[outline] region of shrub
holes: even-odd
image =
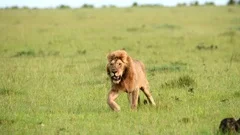
[[[171,80],[162,84],[162,87],[166,87],[175,88],[175,87],[177,88],[192,87],[196,85],[196,83],[194,79],[193,79],[188,75],[183,75],[185,76],[181,76],[177,79]]]
[[[227,4],[228,5],[235,5],[236,3],[236,1],[234,0],[229,0]]]
[[[163,5],[159,4],[145,4],[141,5],[141,7],[165,7]]]
[[[29,51],[22,51],[18,52],[13,56],[15,57],[28,56],[32,56],[32,57],[36,56],[35,52],[31,50],[27,50]]]
[[[109,8],[116,8],[116,6],[114,5],[109,5]]]
[[[162,25],[158,25],[154,26],[155,28],[166,29],[173,30],[182,28],[180,26],[172,24],[160,24]]]
[[[214,6],[216,4],[213,2],[205,2],[205,4],[203,5],[208,6]]]
[[[149,68],[149,72],[153,73],[156,72],[176,72],[181,71],[186,69],[187,63],[180,62],[176,61],[177,62],[171,62],[170,64],[166,65],[159,66],[155,66],[151,68]]]
[[[84,4],[83,3],[82,8],[94,8],[94,6],[90,4]]]
[[[178,3],[177,6],[180,7],[184,7],[188,5],[185,3]]]
[[[23,6],[22,9],[29,9],[29,7],[25,6]]]
[[[70,9],[71,7],[67,5],[61,5],[56,8],[60,9]]]
[[[236,31],[230,30],[229,31],[222,33],[219,35],[229,37],[229,42],[232,43],[234,42],[234,38],[236,35]]]
[[[14,6],[10,7],[10,9],[19,9],[19,7],[17,6]]]
[[[137,7],[138,6],[137,2],[134,2],[132,5],[132,7]]]
[[[0,95],[11,95],[16,94],[14,95],[19,95],[23,94],[23,93],[16,91],[12,89],[2,88],[0,88]]]
[[[199,2],[197,1],[190,3],[190,6],[199,6]]]
[[[77,54],[81,55],[85,55],[87,52],[85,49],[83,50],[77,50]]]
[[[102,5],[102,8],[107,8],[107,5]]]

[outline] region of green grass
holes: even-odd
[[[204,134],[217,134],[218,127],[221,120],[226,117],[240,117],[239,109],[240,103],[240,22],[240,7],[212,7],[145,8],[128,8],[120,9],[116,8],[94,9],[59,10],[0,10],[0,133],[4,135],[11,134],[21,134],[25,135],[32,134],[94,134],[98,135],[113,134],[139,134],[143,135],[154,134],[177,134],[181,135]],[[130,110],[126,94],[122,93],[117,101],[121,107],[121,112],[117,113],[111,111],[106,102],[107,93],[110,88],[110,83],[105,71],[106,59],[107,54],[111,51],[122,48],[126,49],[131,56],[144,62],[146,66],[148,78],[153,96],[157,104],[155,108],[148,105],[141,105],[136,112]],[[197,49],[199,45],[205,49]],[[141,92],[142,101],[144,96]]]

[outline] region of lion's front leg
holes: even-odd
[[[132,96],[131,109],[137,109],[138,103],[139,94],[139,90],[137,90],[139,89],[135,90],[132,92]]]
[[[107,102],[111,109],[115,111],[120,111],[120,106],[115,102],[116,98],[120,95],[119,94],[117,91],[111,90],[110,91],[108,94],[108,98]]]
[[[131,92],[127,93],[128,95],[128,99],[130,106],[132,103],[132,93]]]

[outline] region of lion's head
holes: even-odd
[[[122,50],[117,50],[119,51],[115,51],[111,53],[107,56],[108,61],[107,68],[108,75],[109,75],[111,79],[114,84],[119,84],[124,77],[124,75],[129,63],[129,58],[126,51]]]

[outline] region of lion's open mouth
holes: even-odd
[[[121,76],[112,76],[111,78],[114,83],[119,83],[121,79]]]

